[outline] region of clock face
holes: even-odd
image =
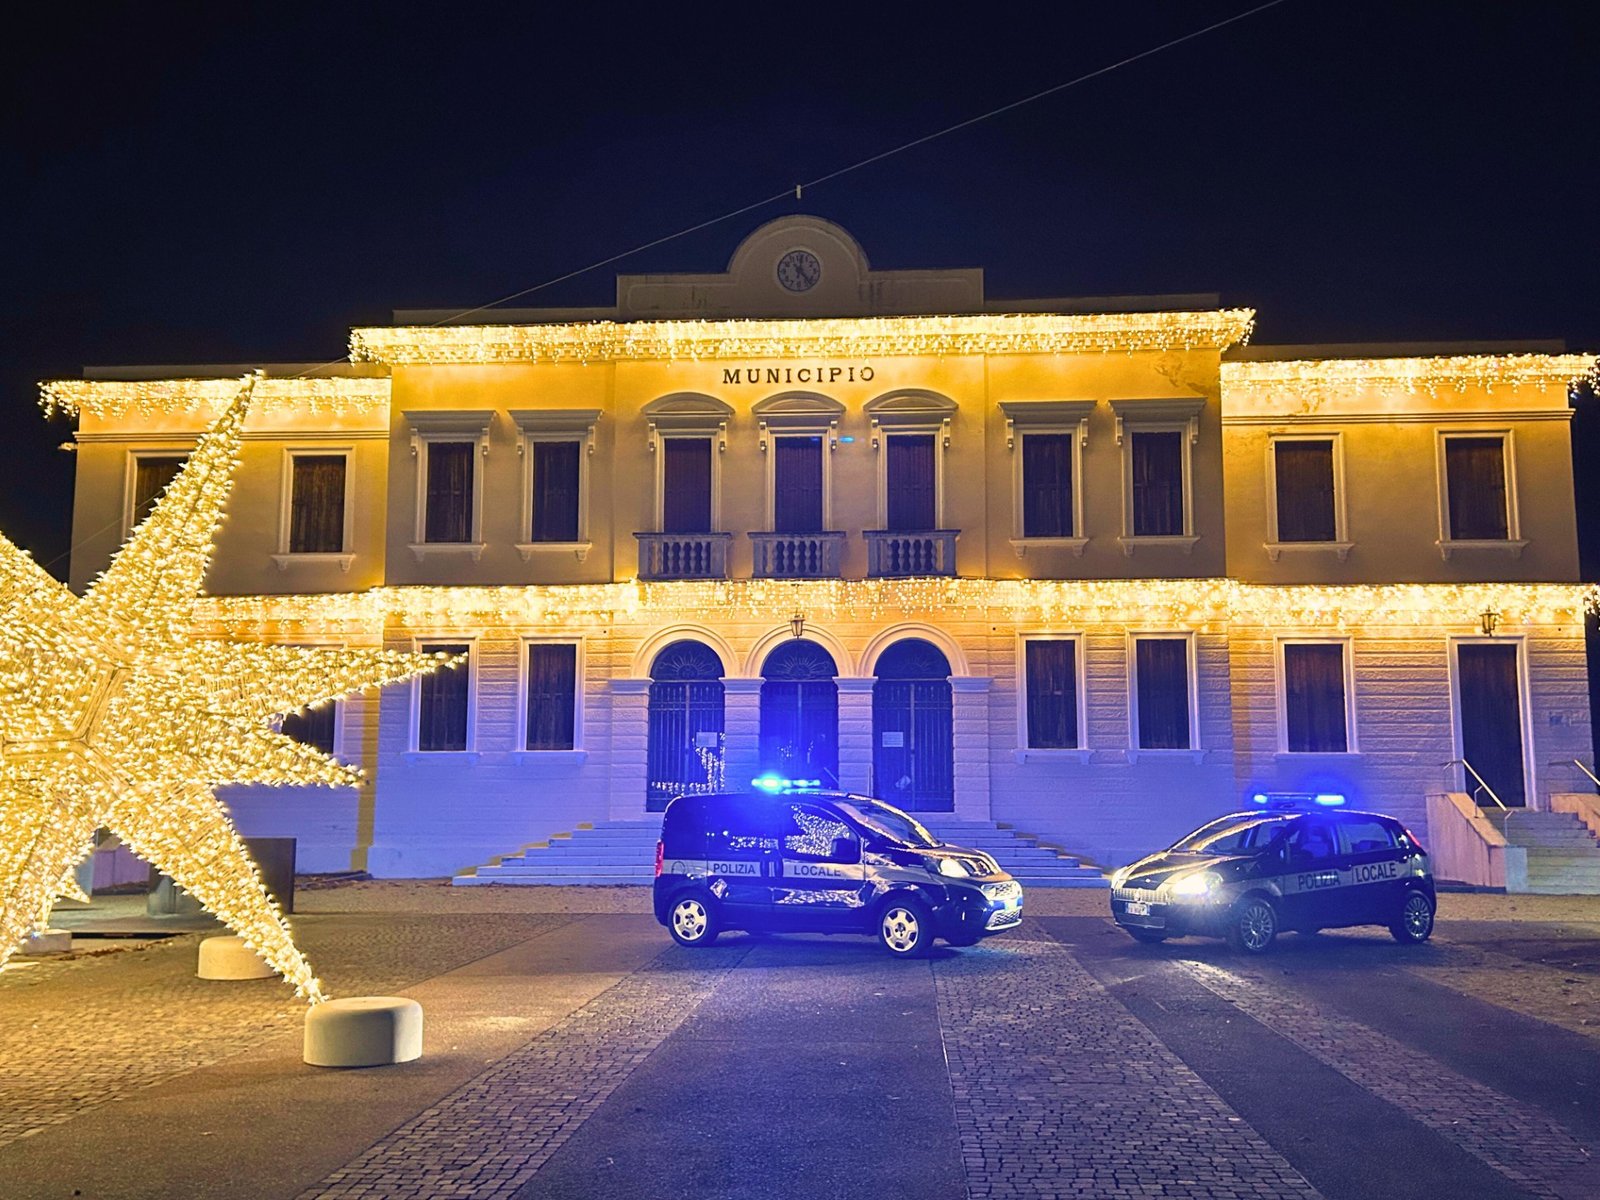
[[[776,272],[778,281],[787,290],[797,293],[808,291],[819,281],[821,273],[821,262],[812,252],[797,248],[788,252],[778,261]]]

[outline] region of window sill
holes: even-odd
[[[1092,760],[1093,750],[1086,748],[1044,748],[1022,747],[1015,750],[1015,759],[1019,764],[1031,761],[1044,762],[1076,762],[1086,764]]]
[[[1529,543],[1527,539],[1506,539],[1458,540],[1444,539],[1437,543],[1444,561],[1448,562],[1454,553],[1483,551],[1509,553],[1513,558],[1520,559],[1522,551]]]
[[[517,750],[510,752],[512,761],[522,766],[548,765],[552,766],[563,765],[577,766],[583,764],[588,756],[587,750],[582,748],[563,750]]]
[[[1022,560],[1030,549],[1038,551],[1053,550],[1069,550],[1075,557],[1081,557],[1090,539],[1086,537],[1013,537],[1010,541],[1017,557]]]
[[[1356,750],[1334,751],[1289,751],[1280,749],[1274,753],[1274,758],[1296,761],[1317,758],[1335,758],[1344,759],[1360,757],[1360,752]]]
[[[341,571],[348,573],[355,556],[353,553],[279,553],[270,555],[271,560],[281,572],[292,566],[319,566],[337,563]]]
[[[480,542],[460,543],[411,543],[409,548],[416,560],[420,563],[430,556],[448,557],[466,554],[475,562],[480,560],[485,544]]]
[[[471,765],[479,762],[480,754],[477,750],[452,751],[425,751],[413,749],[402,752],[401,761],[406,764],[437,763],[456,765]]]
[[[1125,555],[1132,557],[1139,548],[1154,549],[1179,548],[1186,555],[1191,553],[1195,545],[1200,539],[1199,535],[1172,535],[1170,536],[1122,536],[1117,539]]]
[[[525,563],[530,561],[535,554],[545,554],[557,552],[573,553],[580,564],[585,561],[592,547],[592,541],[579,541],[575,542],[533,542],[516,544],[516,548]]]
[[[1345,562],[1354,546],[1354,542],[1342,541],[1329,542],[1270,542],[1263,544],[1270,561],[1277,562],[1283,553],[1309,553],[1336,554],[1339,562]]]
[[[1187,759],[1197,764],[1203,763],[1205,751],[1201,749],[1143,749],[1134,747],[1126,751],[1127,761],[1133,763],[1144,757],[1160,760],[1174,761]]]

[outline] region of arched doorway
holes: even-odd
[[[760,694],[760,769],[790,778],[816,779],[830,788],[838,784],[838,720],[837,667],[831,655],[817,643],[796,639],[781,644],[766,657],[762,669],[763,681]]]
[[[878,657],[873,695],[873,756],[874,790],[879,797],[902,808],[917,811],[952,811],[954,807],[952,701],[949,660],[935,645],[923,639],[909,638],[893,643]]]
[[[715,652],[701,642],[681,640],[662,648],[651,664],[648,704],[647,811],[658,812],[676,795],[693,792],[717,792],[723,788],[724,710],[723,664]]]

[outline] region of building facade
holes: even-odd
[[[445,649],[464,664],[419,682],[285,717],[285,730],[368,768],[361,791],[237,789],[227,795],[244,833],[298,837],[301,870],[366,869],[379,876],[449,875],[586,821],[644,817],[677,791],[739,785],[767,771],[871,792],[912,810],[1011,822],[1110,866],[1266,791],[1338,795],[1424,827],[1429,792],[1492,790],[1505,804],[1539,806],[1592,765],[1569,432],[1569,388],[1594,362],[1553,347],[1246,347],[1254,314],[1196,296],[990,302],[979,271],[874,271],[847,232],[818,218],[789,217],[755,230],[719,275],[620,277],[613,309],[495,313],[496,325],[457,323],[446,313],[399,313],[393,326],[354,329],[349,367],[261,367],[234,492],[208,582],[216,633],[271,641]],[[238,384],[234,368],[97,369],[45,387],[45,405],[77,414],[73,584],[88,584]]]

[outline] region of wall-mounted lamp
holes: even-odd
[[[789,621],[792,637],[796,639],[803,639],[806,623],[806,617],[803,611],[796,611]]]
[[[1490,608],[1486,608],[1480,615],[1480,627],[1483,634],[1491,637],[1496,633],[1501,617],[1498,612]]]

